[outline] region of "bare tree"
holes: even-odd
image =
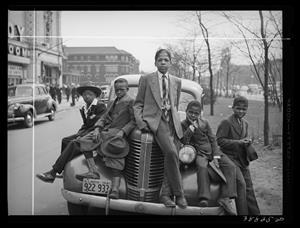
[[[278,31],[271,35],[267,28],[268,21],[264,22],[264,16],[262,11],[259,11],[260,26],[260,30],[259,34],[258,34],[251,30],[251,28],[244,25],[239,21],[225,13],[222,14],[237,27],[243,37],[244,43],[245,43],[248,56],[251,62],[257,78],[264,90],[264,109],[265,107],[264,114],[264,146],[269,145],[269,110],[268,106],[269,96],[269,49],[272,43],[276,37],[280,33]],[[255,42],[254,44],[258,45],[258,49],[260,52],[259,59],[263,59],[264,73],[264,79],[263,81],[256,63],[255,62],[255,58],[253,53],[253,49],[250,44],[250,41]],[[251,34],[255,38],[253,39],[249,40],[245,33]]]
[[[208,30],[204,24],[201,17],[201,11],[196,11],[196,13],[203,37],[207,47],[208,62],[208,66],[210,75],[210,86],[209,84],[210,90],[210,115],[214,116],[214,101],[213,103],[214,97],[213,80],[213,76],[211,58],[211,53],[209,39],[209,35]]]

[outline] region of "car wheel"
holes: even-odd
[[[33,126],[34,118],[33,120],[33,115],[31,111],[28,111],[25,116],[24,119],[24,123],[25,127],[30,128]]]
[[[49,110],[51,111],[51,115],[48,116],[48,118],[51,122],[52,121],[55,119],[55,109],[53,107]]]
[[[88,213],[88,207],[83,205],[79,205],[68,202],[67,203],[67,204],[69,215],[87,215]]]

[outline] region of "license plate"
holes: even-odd
[[[86,193],[103,194],[108,194],[111,187],[111,181],[107,180],[95,179],[90,179],[84,178],[83,180],[82,187],[82,191]]]

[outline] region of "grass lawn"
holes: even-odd
[[[282,215],[282,152],[281,141],[280,141],[276,140],[275,135],[282,135],[282,128],[283,124],[282,117],[283,113],[278,111],[278,107],[269,106],[269,139],[271,144],[277,144],[267,147],[263,147],[264,103],[261,101],[254,101],[250,100],[247,114],[245,117],[249,124],[249,133],[255,140],[253,144],[257,151],[260,158],[250,163],[250,168],[255,192],[262,215]],[[218,97],[218,98],[214,106],[214,116],[210,116],[210,105],[204,105],[204,116],[209,122],[214,133],[216,133],[217,128],[222,119],[226,118],[232,114],[232,109],[227,106],[232,105],[233,98],[226,98]]]

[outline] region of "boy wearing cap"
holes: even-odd
[[[88,163],[89,171],[86,173],[76,175],[76,179],[83,180],[83,178],[99,179],[100,177],[95,164],[93,156],[93,151],[96,150],[99,155],[103,158],[105,164],[111,171],[113,175],[112,184],[112,189],[110,194],[110,198],[119,199],[120,171],[124,169],[125,165],[125,157],[129,150],[127,142],[127,138],[132,130],[135,128],[135,123],[133,111],[133,106],[134,100],[127,93],[128,89],[128,83],[126,79],[120,78],[114,82],[114,88],[116,96],[115,100],[108,103],[108,107],[106,112],[95,124],[95,130],[84,137],[80,139],[80,148]]]
[[[82,155],[79,146],[79,139],[90,132],[94,130],[94,125],[97,120],[105,113],[106,107],[104,103],[97,99],[101,94],[101,89],[97,87],[88,84],[81,86],[77,88],[78,91],[82,96],[86,104],[86,105],[81,108],[80,111],[83,120],[83,124],[77,133],[62,139],[61,152],[60,156],[57,159],[51,170],[47,172],[35,175],[42,181],[51,183],[54,182],[57,173],[61,173],[68,161],[72,160],[75,156]]]
[[[211,198],[209,170],[209,162],[213,161],[216,167],[221,169],[226,179],[226,183],[222,181],[221,186],[221,195],[219,201],[220,205],[224,206],[227,211],[232,215],[236,215],[235,210],[231,206],[231,199],[236,198],[237,195],[236,190],[236,168],[232,161],[224,154],[218,148],[215,135],[213,135],[212,130],[207,120],[203,119],[201,115],[202,106],[199,101],[194,100],[188,103],[186,111],[186,119],[181,122],[183,131],[183,137],[181,141],[185,145],[192,145],[196,150],[197,156],[196,154],[197,178],[199,205],[201,207],[207,207],[208,203]]]
[[[248,99],[242,96],[234,98],[232,109],[234,113],[228,118],[222,121],[218,127],[217,132],[217,142],[223,152],[233,161],[236,166],[237,180],[237,195],[236,204],[238,215],[259,215],[260,213],[254,191],[249,168],[249,162],[250,160],[246,149],[251,145],[252,141],[248,136],[248,122],[242,118],[247,114],[248,104]]]

